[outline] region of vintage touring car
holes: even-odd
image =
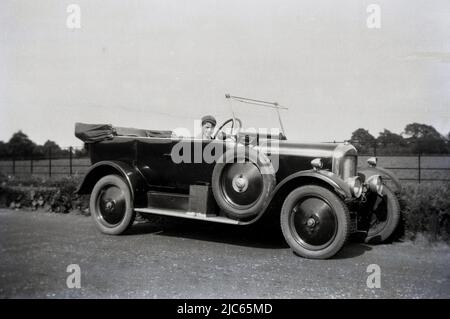
[[[173,216],[227,224],[246,225],[256,222],[265,214],[275,214],[285,239],[294,252],[302,257],[323,259],[332,257],[342,248],[351,233],[356,232],[363,233],[366,243],[381,243],[389,239],[399,223],[400,211],[397,194],[402,186],[391,172],[376,166],[376,158],[369,159],[367,167],[357,171],[357,151],[350,143],[307,144],[288,141],[281,129],[279,134],[267,134],[244,130],[240,119],[234,116],[220,125],[213,140],[179,137],[171,131],[142,130],[101,125],[76,123],[74,134],[88,145],[92,165],[77,190],[78,194],[90,194],[90,211],[97,227],[102,233],[119,235],[133,224],[136,213]],[[280,106],[273,104],[278,113]],[[207,158],[203,155],[209,152],[211,156]]]

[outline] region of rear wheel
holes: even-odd
[[[280,219],[283,234],[289,246],[299,255],[306,258],[323,259],[329,258],[336,254],[344,245],[349,235],[350,216],[347,207],[338,196],[329,190],[320,186],[311,185],[300,187],[292,191],[286,198],[282,207]]]
[[[122,233],[132,225],[135,218],[135,214],[132,203],[130,190],[126,182],[120,177],[116,175],[107,175],[99,180],[94,187],[90,199],[90,209],[92,217],[98,229],[105,234],[117,235]]]

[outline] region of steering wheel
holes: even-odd
[[[224,139],[227,137],[231,137],[235,139],[236,141],[236,138],[235,138],[237,134],[228,134],[224,132],[223,133],[223,129],[227,124],[232,123],[231,127],[232,129],[234,128],[236,124],[238,124],[237,133],[242,127],[242,121],[238,118],[231,118],[227,120],[223,122],[223,123],[212,137],[213,137],[214,140],[222,131],[222,135],[226,136],[225,137]]]

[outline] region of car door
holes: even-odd
[[[191,138],[189,139],[183,139],[179,141],[177,146],[173,146],[188,152],[188,155],[184,153],[183,160],[179,161],[177,170],[179,173],[178,180],[187,185],[198,184],[210,184],[211,182],[212,174],[217,158],[219,158],[225,149],[225,143],[221,140],[212,140]]]

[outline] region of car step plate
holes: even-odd
[[[135,208],[135,211],[141,213],[157,214],[160,215],[171,216],[192,219],[201,220],[221,223],[239,225],[244,223],[237,220],[233,220],[225,217],[217,216],[206,216],[205,214],[180,210],[172,209],[168,209],[154,208],[151,207],[147,208]]]

